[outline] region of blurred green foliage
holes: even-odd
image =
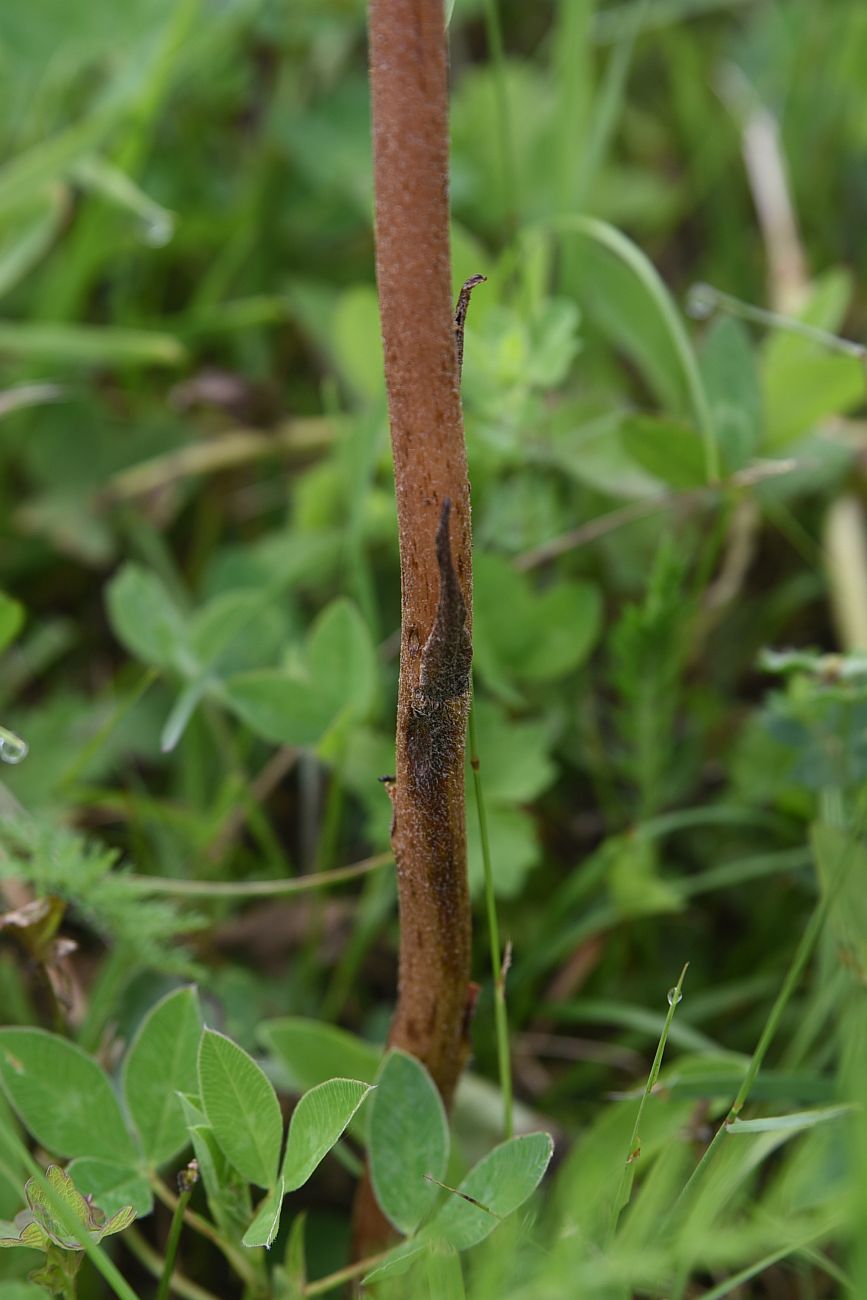
[[[835,582],[855,574],[850,600],[867,602],[862,525],[842,552],[828,541],[828,511],[845,494],[864,512],[864,364],[808,333],[683,307],[697,281],[821,331],[860,339],[867,323],[867,8],[857,0],[584,0],[498,5],[506,56],[490,57],[491,3],[458,0],[450,22],[454,282],[484,271],[466,326],[464,400],[474,508],[477,728],[502,929],[515,948],[508,989],[517,1095],[555,1127],[562,1161],[547,1209],[517,1218],[470,1257],[467,1294],[528,1296],[664,1294],[717,1294],[745,1268],[741,1294],[807,1296],[867,1292],[864,1121],[839,1114],[820,1124],[736,1135],[676,1220],[670,1212],[702,1144],[737,1090],[809,916],[826,904],[830,923],[781,1017],[751,1095],[770,1117],[863,1096],[864,855],[865,699],[857,652],[831,608]],[[86,1008],[73,1029],[87,1048],[128,1036],[182,971],[204,970],[213,1013],[248,1047],[266,1017],[324,1017],[378,1044],[393,1002],[396,923],[387,869],[339,893],[271,905],[158,893],[160,882],[276,881],[386,851],[391,808],[377,777],[391,773],[400,579],[373,268],[372,192],[362,0],[43,0],[0,5],[0,721],[30,751],[0,771],[0,874],[62,901],[62,931],[77,941]],[[636,1192],[611,1248],[610,1207],[670,985],[691,962],[661,1077],[643,1118]],[[40,935],[38,952],[14,936],[0,950],[0,1002],[9,1023],[38,1023],[46,1013],[32,970],[54,960]],[[310,1276],[340,1267],[346,1234],[347,1186],[324,1183],[307,1222]],[[496,1077],[490,987],[483,987],[474,1033],[476,1075]],[[0,1214],[15,1213],[23,1183],[0,1168]],[[448,1257],[426,1262],[445,1294],[463,1295]],[[763,648],[806,650],[769,679]],[[470,801],[470,873],[478,895],[482,859]],[[490,1088],[475,1100],[493,1142],[498,1104]],[[202,1255],[200,1280],[219,1284],[219,1264]],[[148,895],[116,863],[156,879]],[[79,1293],[102,1295],[86,1262]],[[473,1132],[472,1099],[455,1126]]]

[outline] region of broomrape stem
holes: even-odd
[[[471,650],[472,563],[469,490],[451,284],[448,189],[448,80],[443,0],[369,0],[368,19],[374,172],[376,269],[396,491],[401,580],[401,643],[396,732],[395,780],[388,785],[393,804],[392,845],[396,860],[400,930],[398,997],[388,1042],[414,1055],[427,1068],[448,1109],[468,1053],[474,989],[471,984],[471,912],[466,867],[465,812],[465,748]],[[385,1242],[391,1233],[366,1178],[358,1190],[354,1219],[354,1255],[365,1257]]]

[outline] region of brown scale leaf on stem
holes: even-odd
[[[468,627],[467,608],[452,559],[450,537],[451,498],[443,500],[435,541],[440,587],[434,624],[422,649],[419,682],[413,694],[408,739],[414,783],[424,789],[443,774],[448,758],[452,753],[457,730],[466,723],[466,708],[445,708],[451,701],[461,701],[469,694],[472,657],[472,642]],[[458,296],[454,318],[458,378],[462,373],[465,324],[472,290],[487,279],[484,275],[476,274],[465,281]]]

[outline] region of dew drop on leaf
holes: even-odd
[[[27,755],[29,747],[25,741],[12,732],[0,726],[0,761],[13,765],[20,763]]]
[[[685,307],[688,315],[697,320],[707,320],[713,313],[717,305],[716,297],[710,286],[698,282],[690,288],[687,294]]]

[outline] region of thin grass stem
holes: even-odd
[[[156,1300],[168,1300],[179,1242],[186,1210],[198,1175],[195,1162],[183,1170],[179,1178],[180,1194],[174,1210],[166,1245],[165,1255]]]
[[[140,1232],[135,1227],[131,1227],[124,1232],[121,1239],[130,1252],[149,1273],[157,1279],[161,1276],[164,1262],[160,1255],[148,1244]],[[170,1277],[170,1290],[186,1300],[220,1300],[215,1294],[175,1271]]]
[[[503,1103],[503,1129],[505,1139],[511,1137],[513,1132],[513,1096],[505,986],[509,954],[501,949],[486,812],[478,752],[475,719],[475,707],[473,702],[469,716],[470,760],[479,826],[485,885],[485,894],[494,994],[495,1022],[499,1074]]]
[[[501,181],[507,224],[513,228],[517,222],[517,189],[512,144],[513,139],[510,108],[506,83],[504,46],[497,0],[484,0],[486,33],[493,72],[494,88],[497,106],[496,118],[501,171]]]
[[[626,1160],[621,1171],[613,1207],[609,1238],[613,1238],[616,1232],[621,1212],[629,1200],[635,1171],[635,1164],[640,1154],[640,1129],[647,1102],[658,1080],[665,1049],[677,1007],[682,997],[682,989],[689,963],[683,965],[676,985],[667,993],[669,1006],[653,1060],[638,1107],[629,1143]]]
[[[272,897],[289,895],[334,886],[366,875],[393,863],[393,854],[386,852],[344,867],[287,879],[250,881],[198,881],[166,878],[136,874],[125,875],[125,880],[141,893],[211,898],[226,897]]]
[[[218,1229],[206,1219],[187,1207],[182,1212],[183,1221],[195,1231],[213,1243],[221,1252],[236,1273],[254,1293],[258,1290],[258,1281],[254,1269],[245,1257],[230,1244],[224,1240]],[[158,1176],[154,1175],[150,1180],[151,1187],[159,1200],[175,1213],[180,1199]]]
[[[839,891],[846,873],[842,868],[835,873],[832,883],[816,906],[798,945],[790,966],[764,1027],[736,1096],[724,1120],[720,1125],[679,1195],[667,1217],[667,1224],[676,1218],[706,1173],[729,1126],[738,1116],[747,1100],[794,991],[816,946],[830,908]]]
[[[391,1251],[386,1250],[351,1264],[328,1275],[306,1284],[302,1293],[305,1297],[322,1295],[371,1270],[387,1258]]]

